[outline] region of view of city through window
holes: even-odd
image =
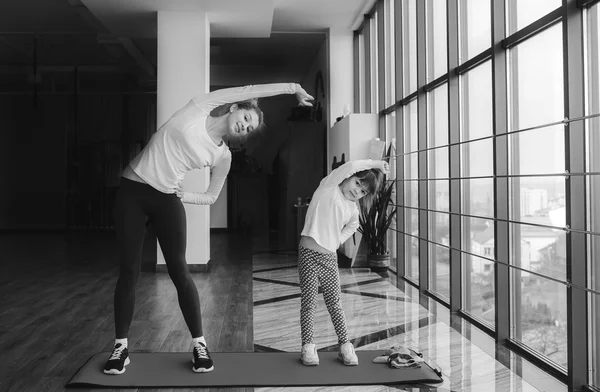
[[[441,1],[385,0],[376,23],[383,23],[383,44],[372,50],[371,64],[384,61],[384,70],[372,69],[371,78],[380,90],[378,110],[385,126],[385,139],[391,146],[391,176],[401,188],[402,212],[388,237],[389,245],[402,247],[402,252],[391,251],[396,263],[392,271],[404,271],[402,277],[452,307],[457,291],[450,287],[460,287],[460,311],[494,334],[501,321],[510,338],[566,374],[569,366],[569,316],[569,290],[587,291],[589,304],[583,312],[588,321],[589,384],[600,387],[600,267],[597,261],[600,250],[600,209],[595,202],[600,194],[600,53],[599,35],[600,6],[597,1],[527,0],[487,1],[475,0]],[[585,82],[579,86],[585,101],[586,119],[567,119],[570,95],[578,90],[569,87],[567,64],[580,68]],[[570,37],[570,45],[584,44],[584,54],[576,61],[569,57],[566,32],[567,16],[575,26],[583,20],[582,36]],[[573,139],[585,145],[585,172],[569,171]],[[571,284],[568,275],[571,262],[586,263],[587,287]],[[575,201],[568,183],[573,176],[585,176],[586,192]],[[509,293],[509,312],[499,321],[496,306],[499,292]],[[572,231],[585,234],[587,249],[569,249]],[[588,219],[579,227],[569,226],[572,211],[580,209]],[[451,272],[451,255],[460,255],[460,283]],[[497,277],[498,263],[508,262],[509,276]],[[575,133],[585,122],[585,135]],[[578,9],[577,13],[564,12],[567,6]],[[505,286],[496,288],[497,279]],[[448,14],[459,20],[448,21]]]

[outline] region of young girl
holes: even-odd
[[[334,170],[323,179],[314,193],[308,209],[299,245],[299,258],[298,265],[301,293],[301,309],[300,314],[302,345],[301,358],[304,365],[319,365],[319,360],[313,338],[314,318],[319,282],[322,288],[324,299],[338,337],[340,348],[338,358],[346,365],[359,365],[352,343],[348,340],[345,316],[340,301],[341,292],[336,250],[344,242],[359,228],[359,214],[357,203],[361,198],[376,191],[382,180],[383,174],[388,174],[389,166],[385,161],[373,161],[369,159],[348,162]]]
[[[117,238],[120,256],[120,270],[114,296],[114,306],[116,339],[113,351],[104,368],[105,374],[122,374],[129,362],[127,336],[134,311],[135,299],[135,288],[140,271],[143,243],[147,216],[152,220],[167,266],[169,274],[177,290],[179,305],[191,334],[193,347],[193,372],[208,372],[213,370],[213,362],[208,351],[202,329],[199,295],[186,262],[186,217],[183,203],[207,205],[215,203],[230,169],[231,153],[222,138],[235,139],[243,137],[261,125],[263,119],[256,98],[285,94],[295,94],[301,106],[313,106],[307,101],[314,99],[297,83],[276,83],[224,89],[197,96],[175,114],[154,134],[145,148],[124,170],[115,203],[114,213]],[[207,166],[211,168],[210,184],[204,193],[184,192],[180,186],[186,172]]]

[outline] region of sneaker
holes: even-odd
[[[304,365],[309,366],[314,366],[319,364],[319,359],[316,348],[316,345],[312,343],[307,343],[302,346],[301,355],[301,360]]]
[[[105,365],[103,372],[106,374],[112,374],[116,375],[124,373],[126,369],[125,368],[130,362],[128,351],[127,347],[122,345],[123,344],[119,343],[115,345],[115,346],[111,355]]]
[[[346,342],[340,346],[340,351],[338,354],[338,359],[342,361],[345,365],[349,366],[353,366],[358,365],[358,358],[354,350],[354,348],[351,342]]]
[[[203,343],[199,343],[193,347],[193,358],[192,362],[194,363],[193,368],[192,368],[194,372],[209,372],[214,369],[213,362],[211,358],[207,348]]]

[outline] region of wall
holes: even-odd
[[[3,93],[0,97],[0,184],[0,230],[61,230],[67,228],[67,221],[80,228],[105,228],[111,226],[114,195],[108,190],[117,185],[121,166],[124,160],[120,143],[123,137],[143,143],[149,137],[155,115],[155,94],[137,94],[91,93],[93,89],[107,91],[117,91],[123,87],[120,75],[97,75],[83,74],[79,76],[80,93],[76,101],[73,93],[72,76],[44,74],[39,90],[36,109],[30,85],[13,85],[10,90],[23,92]],[[119,147],[107,150],[111,143],[117,143]],[[115,158],[109,161],[107,151]]]
[[[333,126],[337,118],[342,116],[344,111],[344,105],[348,104],[350,112],[354,113],[359,111],[353,109],[354,84],[353,69],[353,32],[350,30],[331,30],[328,35],[329,58],[330,78],[330,95],[329,104],[331,111],[329,126]]]

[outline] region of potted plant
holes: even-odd
[[[384,180],[375,194],[373,194],[372,203],[361,203],[359,210],[359,218],[360,226],[358,230],[362,235],[367,248],[367,263],[369,267],[376,270],[387,269],[390,264],[390,253],[387,244],[387,232],[397,211],[397,208],[391,208],[394,185],[394,180]]]

